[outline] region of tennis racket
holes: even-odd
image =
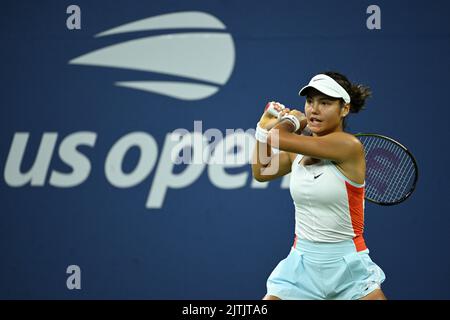
[[[417,163],[412,153],[406,147],[395,140],[389,137],[377,134],[359,133],[354,135],[362,142],[365,150],[366,166],[366,179],[365,198],[374,203],[382,205],[394,205],[403,202],[414,192],[418,179],[419,172]]]
[[[404,146],[392,138],[378,134],[359,133],[354,135],[360,140],[364,147],[366,163],[366,174],[365,199],[380,205],[393,205],[398,204],[404,201],[412,194],[415,189],[418,179],[419,172],[417,163],[412,153]],[[267,112],[277,117],[279,113],[271,101],[266,107]],[[307,126],[302,134],[311,135]]]

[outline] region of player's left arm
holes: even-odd
[[[344,132],[334,132],[324,136],[319,137],[296,135],[293,131],[293,126],[289,121],[284,120],[271,129],[268,136],[267,143],[273,147],[280,150],[304,155],[320,159],[327,159],[339,163],[358,158],[365,153],[360,141],[352,135]]]

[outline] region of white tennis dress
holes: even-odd
[[[317,163],[305,166],[298,164],[304,156],[298,155],[292,164],[290,182],[290,191],[295,207],[295,233],[298,238],[316,242],[338,242],[352,239],[358,252],[367,249],[363,239],[364,221],[364,184],[357,184],[351,181],[342,174],[335,164],[328,160],[322,160]]]
[[[317,163],[305,166],[298,164],[304,156],[298,155],[292,165],[290,181],[290,191],[295,207],[295,239],[289,255],[277,264],[267,280],[267,294],[282,299],[360,299],[381,286],[386,277],[381,268],[372,261],[363,238],[364,220],[364,184],[357,184],[346,178],[330,160],[322,160]]]

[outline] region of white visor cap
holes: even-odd
[[[328,96],[336,98],[342,98],[346,103],[350,103],[351,100],[349,95],[346,90],[333,79],[325,74],[318,74],[311,79],[308,85],[304,86],[299,92],[299,96],[304,96],[306,89],[310,88],[314,88],[319,91]]]

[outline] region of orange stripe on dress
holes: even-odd
[[[355,236],[353,239],[357,252],[367,249],[363,236],[364,226],[364,191],[364,187],[356,187],[352,185],[347,182],[345,182],[348,197],[349,211],[352,225]]]

